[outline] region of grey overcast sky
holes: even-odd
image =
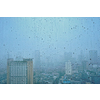
[[[1,58],[9,52],[10,57],[17,57],[15,56],[20,55],[23,57],[33,57],[35,49],[36,50],[40,50],[41,56],[41,57],[57,55],[63,55],[64,52],[74,52],[77,54],[79,54],[81,50],[85,53],[88,53],[89,50],[98,50],[99,53],[100,49],[100,18],[94,17],[96,18],[88,17],[45,17],[4,17],[0,17],[0,58]]]

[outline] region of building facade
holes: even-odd
[[[71,75],[72,73],[72,66],[70,61],[69,61],[65,63],[65,74],[67,75]]]
[[[8,59],[7,64],[7,84],[33,84],[33,60],[31,59],[24,59],[21,61],[13,61],[13,59]]]

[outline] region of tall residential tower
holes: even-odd
[[[70,61],[69,61],[65,63],[65,74],[67,75],[71,75],[72,73],[72,66]]]
[[[31,59],[24,59],[19,61],[15,61],[12,59],[8,59],[7,64],[7,84],[33,84],[33,60]]]

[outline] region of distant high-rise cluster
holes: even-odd
[[[14,61],[13,59],[8,59],[7,64],[7,84],[33,84],[33,60],[31,59],[26,59]]]

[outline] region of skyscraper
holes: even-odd
[[[35,68],[40,68],[40,52],[41,51],[37,50],[35,52]]]
[[[33,84],[33,60],[31,59],[24,59],[20,61],[15,61],[12,59],[8,59],[7,64],[7,84]]]
[[[97,64],[97,50],[90,50],[89,53],[89,60],[91,64]]]
[[[69,61],[65,63],[65,74],[67,75],[71,75],[72,73],[72,69],[71,62]]]

